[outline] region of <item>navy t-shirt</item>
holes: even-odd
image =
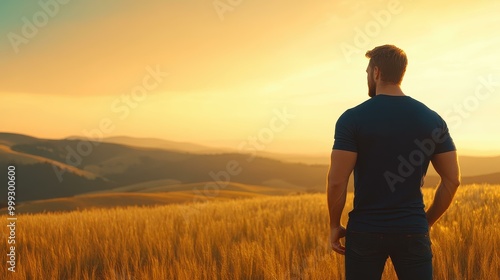
[[[436,113],[420,102],[408,96],[377,95],[353,108],[349,109],[342,114],[336,123],[333,149],[357,152],[357,159],[354,169],[354,208],[349,214],[347,230],[361,232],[394,233],[424,233],[428,231],[428,225],[425,213],[421,188],[432,155],[455,150],[455,146],[450,136],[445,121]]]

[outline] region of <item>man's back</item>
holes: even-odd
[[[387,259],[390,257],[399,279],[432,279],[432,253],[429,229],[443,214],[451,203],[460,183],[460,173],[455,146],[450,136],[445,122],[439,115],[421,103],[405,95],[400,86],[408,63],[405,52],[393,45],[383,45],[368,51],[365,56],[371,60],[366,68],[369,100],[345,112],[336,123],[335,137],[327,179],[327,197],[330,220],[330,242],[332,250],[345,256],[345,274],[347,280],[357,280],[380,279]],[[441,178],[432,203],[425,212],[421,190],[430,160]],[[349,176],[354,170],[355,183],[354,210],[349,213],[349,221],[346,229],[341,223],[342,213],[346,201]],[[345,236],[345,247],[340,241]]]
[[[352,231],[367,232],[373,232],[424,233],[429,231],[422,198],[421,187],[432,155],[455,149],[445,123],[440,116],[423,104],[408,96],[392,96],[380,94],[345,112],[337,121],[334,149],[339,149],[357,152],[357,160],[354,168],[355,190],[354,209],[349,215],[349,222],[348,226]]]

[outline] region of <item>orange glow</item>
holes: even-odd
[[[244,2],[221,15],[209,1],[173,1],[108,4],[101,12],[94,14],[96,1],[67,4],[25,44],[19,45],[17,55],[8,39],[0,47],[3,71],[0,76],[2,131],[26,134],[38,137],[59,138],[76,135],[98,128],[103,119],[110,121],[113,127],[104,136],[126,135],[136,137],[150,137],[233,148],[268,128],[276,110],[286,110],[293,116],[283,129],[274,131],[271,139],[264,144],[267,151],[302,153],[329,153],[333,140],[334,126],[339,114],[367,99],[365,51],[381,44],[392,43],[405,50],[410,61],[402,86],[406,94],[425,103],[444,117],[460,150],[469,154],[498,154],[500,139],[500,73],[498,52],[500,41],[494,28],[500,24],[497,12],[500,6],[497,1],[385,1],[298,1]],[[39,7],[35,5],[14,17],[0,30],[5,34],[12,32],[22,35],[23,16],[30,18]],[[149,74],[148,68],[158,68],[169,75],[140,95],[137,91]]]

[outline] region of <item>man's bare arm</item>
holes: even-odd
[[[448,208],[452,201],[457,189],[460,184],[460,172],[456,151],[447,152],[434,155],[431,160],[435,169],[440,176],[441,180],[437,188],[434,199],[426,214],[429,226],[430,227],[441,217]]]
[[[330,228],[331,232],[330,239],[332,249],[341,254],[344,254],[345,248],[340,243],[339,239],[345,235],[345,230],[340,221],[346,200],[347,188],[349,177],[355,165],[357,157],[357,153],[348,151],[338,150],[332,150],[331,157],[331,162],[327,178],[327,197],[330,221]]]

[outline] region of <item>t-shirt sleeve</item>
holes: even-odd
[[[334,144],[332,149],[343,150],[349,151],[356,152],[358,151],[355,131],[355,124],[352,113],[349,109],[341,115],[337,121],[335,128],[334,140]]]
[[[443,153],[446,152],[455,151],[456,147],[453,140],[450,135],[449,130],[445,121],[438,115],[438,126],[433,135],[433,138],[436,143],[436,147],[434,153],[435,154]]]

